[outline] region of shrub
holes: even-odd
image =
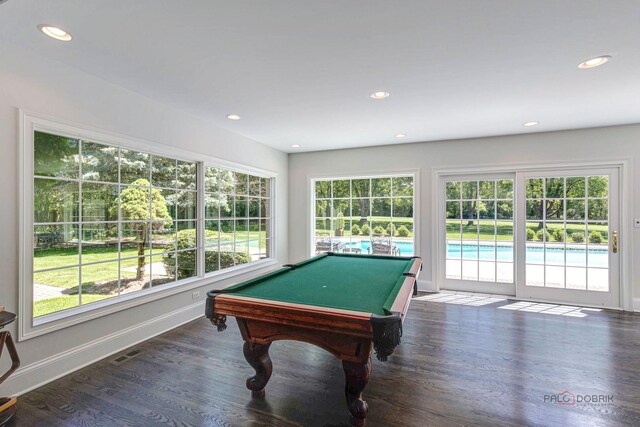
[[[358,235],[362,232],[361,231],[360,227],[356,224],[354,224],[351,230],[351,234],[354,235]]]
[[[377,226],[373,229],[373,233],[376,234],[385,234],[385,229],[381,226]]]
[[[397,235],[400,237],[409,237],[410,233],[409,229],[405,226],[400,226],[397,231]]]
[[[391,236],[394,236],[396,233],[396,227],[394,224],[390,223],[387,225],[386,232],[387,234]]]
[[[370,235],[371,231],[370,226],[366,224],[361,227],[361,232],[363,236],[367,236]]]
[[[583,243],[585,238],[584,235],[584,233],[580,232],[575,232],[571,234],[571,238],[574,243]]]
[[[602,234],[598,231],[594,231],[589,233],[589,243],[599,244],[603,242],[603,238]]]
[[[546,232],[542,229],[536,233],[536,236],[538,240],[542,241],[545,236],[548,243],[551,239],[551,236],[549,232]]]
[[[556,241],[560,242],[564,242],[565,240],[565,233],[563,229],[555,229],[553,233],[553,236]]]
[[[526,233],[526,237],[527,241],[533,241],[536,237],[536,233],[533,229],[527,228]]]
[[[163,256],[163,262],[166,272],[171,275],[177,273],[178,279],[194,276],[196,272],[196,249],[178,253],[177,272],[175,262],[176,253],[168,253]],[[228,268],[236,264],[242,264],[250,262],[251,258],[249,254],[226,251],[221,251],[207,250],[205,253],[205,271],[212,271],[218,270],[218,257],[220,262],[220,269]],[[177,232],[177,250],[196,248],[196,229],[186,229]],[[217,233],[209,230],[205,230],[205,240],[213,239],[217,239]],[[164,249],[168,251],[174,249],[172,244]]]

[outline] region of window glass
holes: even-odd
[[[328,179],[316,180],[313,184],[315,199],[312,207],[315,212],[314,227],[314,253],[331,252],[339,252],[384,255],[415,255],[414,220],[414,176],[379,176],[374,177],[347,179]]]
[[[272,239],[268,225],[271,217],[270,207],[271,179],[258,176],[205,166],[204,177],[218,175],[218,185],[210,185],[205,188],[205,216],[207,220],[205,226],[205,272],[210,272],[270,257],[269,245]],[[221,192],[216,191],[219,187]]]
[[[198,276],[198,259],[204,258],[204,274],[270,257],[273,238],[271,231],[271,178],[203,165],[203,181],[198,183],[198,163],[66,136],[37,131],[34,135],[32,188],[33,192],[33,316],[38,317]],[[198,242],[198,223],[204,228],[204,242]],[[203,195],[202,219],[198,204],[200,191]]]

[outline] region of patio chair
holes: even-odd
[[[376,255],[393,255],[395,256],[400,255],[400,251],[397,245],[394,245],[391,240],[391,236],[384,234],[373,234],[372,239],[370,253]]]
[[[325,252],[340,252],[344,251],[345,247],[345,243],[338,241],[333,241],[328,237],[321,236],[316,238],[316,255]]]

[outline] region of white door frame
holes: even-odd
[[[612,159],[601,161],[526,163],[507,165],[481,165],[473,167],[453,167],[432,168],[431,179],[431,264],[433,283],[432,289],[436,292],[440,290],[444,277],[444,270],[445,254],[440,248],[440,240],[443,233],[446,235],[439,220],[439,213],[443,208],[443,201],[440,197],[439,190],[440,182],[444,176],[455,175],[494,173],[510,173],[531,171],[536,170],[541,171],[559,169],[586,169],[614,167],[619,169],[620,217],[619,235],[620,265],[620,308],[629,311],[633,311],[633,295],[631,282],[633,263],[633,251],[632,238],[630,233],[633,229],[631,222],[632,214],[630,201],[632,197],[632,159]]]
[[[526,228],[526,195],[525,180],[529,178],[609,175],[609,216],[608,220],[609,234],[614,230],[619,232],[620,222],[620,169],[616,167],[603,167],[574,169],[558,168],[520,172],[516,173],[516,192],[517,196],[516,221],[516,247],[517,261],[516,298],[539,301],[548,301],[587,306],[614,308],[621,308],[621,267],[620,262],[622,253],[620,249],[616,254],[609,252],[609,292],[603,292],[558,288],[552,288],[541,286],[526,286],[525,260],[526,256],[526,236],[523,232]],[[609,248],[611,248],[611,239],[609,239]],[[585,224],[587,220],[585,216]]]

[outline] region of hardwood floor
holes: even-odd
[[[584,318],[496,309],[506,301],[478,307],[415,300],[409,310],[401,345],[387,363],[374,360],[370,382],[363,392],[369,406],[367,425],[376,426],[540,425],[545,426],[640,425],[640,315],[613,311],[591,312]],[[318,348],[295,342],[275,342],[270,351],[274,366],[273,375],[267,387],[265,400],[252,399],[244,380],[255,373],[241,354],[243,345],[236,323],[230,318],[228,329],[220,334],[204,317],[125,351],[122,355],[137,350],[141,352],[117,364],[115,355],[20,397],[14,426],[67,426],[156,425],[179,426],[348,426],[349,418],[344,396],[344,373],[340,362]],[[574,406],[545,402],[545,396],[565,391],[578,395],[613,395],[613,402],[599,405],[579,403]]]

